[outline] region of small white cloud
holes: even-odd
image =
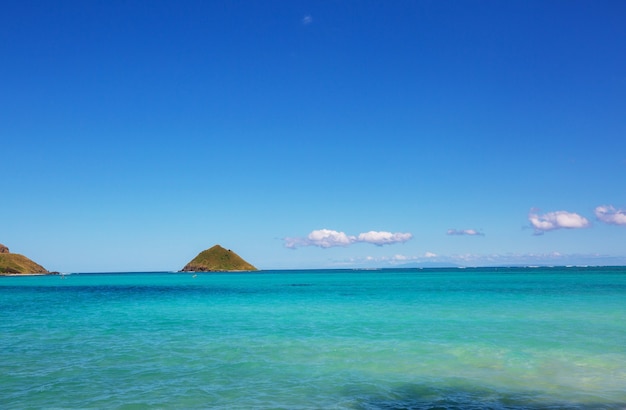
[[[543,253],[516,253],[494,254],[474,254],[470,253],[445,255],[437,254],[430,252],[415,256],[407,255],[379,256],[370,256],[362,258],[351,258],[337,264],[345,266],[360,266],[365,268],[380,267],[406,266],[410,264],[430,266],[434,263],[443,266],[457,266],[462,267],[485,266],[563,266],[568,265],[587,266],[624,266],[626,262],[626,257],[602,254],[568,254],[555,251]]]
[[[608,224],[621,225],[626,225],[626,210],[616,209],[610,205],[603,205],[595,208],[595,214],[598,220]]]
[[[313,21],[312,17],[311,15],[307,15],[303,17],[302,22],[303,25],[308,25],[312,23]]]
[[[392,260],[397,261],[403,262],[409,260],[409,257],[406,256],[401,254],[397,254],[393,256]]]
[[[355,241],[355,237],[346,235],[345,233],[327,229],[313,230],[307,237],[307,239],[310,245],[317,246],[324,248],[332,247],[337,246],[345,246],[349,245]]]
[[[458,235],[479,236],[484,236],[484,233],[478,231],[473,229],[461,229],[463,230],[455,229],[450,229],[447,231],[447,235]]]
[[[285,247],[294,249],[298,247],[309,246],[316,246],[326,248],[340,246],[348,246],[354,243],[360,242],[365,243],[370,243],[379,246],[388,245],[398,243],[402,243],[412,239],[412,234],[408,233],[394,233],[382,231],[371,231],[357,235],[359,236],[347,235],[346,233],[327,229],[314,230],[304,238],[284,238],[284,243]]]
[[[370,231],[368,232],[359,234],[357,238],[357,242],[362,242],[374,244],[380,246],[389,244],[400,243],[406,242],[412,238],[412,234],[408,233],[395,233],[380,231]]]
[[[537,235],[543,234],[544,232],[559,229],[575,229],[590,227],[590,222],[584,217],[578,214],[565,211],[558,211],[546,213],[542,215],[539,215],[532,211],[529,214],[528,218]]]
[[[301,246],[306,246],[303,239],[299,238],[285,237],[284,239],[283,237],[284,245],[287,248],[294,249]]]

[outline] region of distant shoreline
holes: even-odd
[[[0,276],[6,276],[10,277],[19,276],[43,276],[58,275],[61,273],[57,272],[51,272],[47,273],[0,273]]]
[[[0,273],[0,276],[6,276],[10,277],[17,276],[46,276],[50,274],[36,273],[21,274],[19,273]]]
[[[90,275],[96,275],[139,274],[143,275],[158,274],[177,274],[181,275],[188,274],[215,274],[219,275],[226,274],[255,274],[274,273],[297,272],[323,272],[327,273],[334,272],[390,272],[397,271],[401,272],[414,271],[437,272],[447,271],[454,272],[484,270],[487,272],[502,272],[533,271],[537,270],[550,271],[560,270],[571,271],[584,271],[596,269],[609,270],[626,271],[626,265],[557,265],[555,266],[481,266],[463,267],[459,266],[453,267],[421,267],[369,268],[292,268],[248,270],[235,270],[189,271],[168,270],[156,271],[120,271],[98,272],[93,271],[65,273],[58,272],[40,273],[0,273],[0,277],[41,276]]]

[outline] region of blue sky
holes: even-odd
[[[386,267],[433,262],[470,266],[516,264],[626,264],[626,24],[626,2],[614,1],[215,1],[6,1],[0,14],[0,78],[0,168],[4,197],[0,202],[0,242],[53,270],[75,272],[177,270],[200,251],[217,243],[232,249],[261,269],[360,267]]]

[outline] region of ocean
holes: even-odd
[[[502,268],[264,271],[253,273],[124,273],[0,278],[0,408],[7,409],[502,409],[626,409],[626,267],[555,268]]]

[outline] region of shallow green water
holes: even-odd
[[[0,278],[0,409],[73,408],[250,408],[295,409],[324,408],[347,409],[626,409],[626,268],[543,268],[539,269],[463,269],[356,271],[269,271],[241,274],[198,274],[195,278],[189,273],[114,274]]]

